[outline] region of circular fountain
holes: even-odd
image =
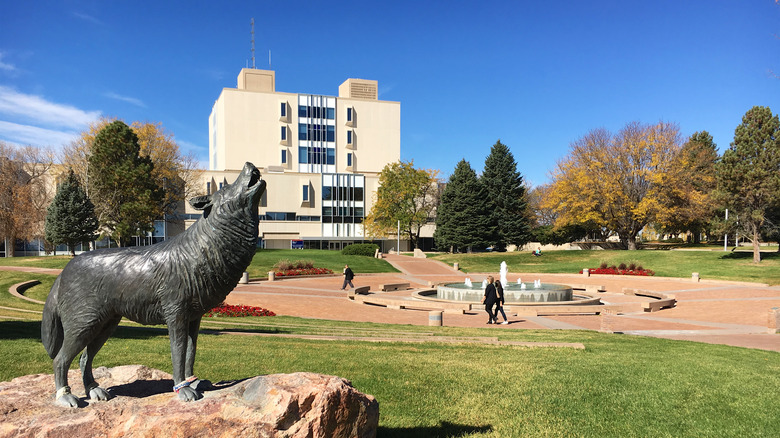
[[[524,303],[569,301],[573,301],[573,292],[572,288],[566,285],[547,283],[535,282],[533,286],[528,287],[524,283],[518,284],[510,284],[504,285],[505,301],[508,303]],[[470,287],[463,283],[448,283],[437,286],[435,297],[432,293],[429,297],[443,300],[452,301],[481,302],[484,291],[479,285]]]
[[[527,284],[520,279],[515,283],[509,283],[507,279],[507,263],[501,262],[498,281],[502,284],[505,296],[505,304],[510,305],[531,306],[538,305],[574,305],[601,304],[600,298],[591,296],[574,294],[572,287],[568,285],[549,283],[542,283],[540,279]],[[417,298],[432,301],[480,303],[482,299],[487,282],[473,284],[471,278],[466,278],[463,283],[449,283],[437,285],[435,290],[420,291],[414,294]]]

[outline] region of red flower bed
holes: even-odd
[[[275,271],[275,277],[286,277],[308,275],[322,275],[333,274],[332,270],[325,268],[301,268],[299,269],[291,269],[280,271]]]
[[[203,317],[234,317],[257,316],[275,316],[275,313],[269,310],[263,308],[243,305],[232,305],[222,304],[208,311]]]
[[[589,270],[590,274],[624,275],[645,276],[652,276],[656,273],[654,271],[647,269],[638,270],[634,270],[611,268],[593,268]],[[582,270],[578,272],[581,274],[584,272]]]

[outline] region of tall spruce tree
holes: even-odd
[[[96,135],[88,161],[88,169],[90,196],[93,199],[100,224],[124,247],[130,237],[153,230],[153,221],[163,214],[163,192],[152,176],[153,164],[149,156],[140,156],[140,147],[138,138],[131,128],[121,121],[117,120],[107,125]]]
[[[436,217],[436,229],[434,237],[437,246],[440,250],[469,251],[473,248],[478,249],[484,249],[489,243],[489,238],[494,232],[491,224],[490,213],[486,204],[486,191],[478,179],[476,174],[467,161],[461,160],[457,165],[442,194]]]
[[[71,168],[65,181],[59,185],[55,196],[47,211],[45,223],[45,239],[55,245],[66,244],[71,255],[75,255],[75,246],[79,243],[89,242],[95,239],[98,226],[98,221],[94,211],[94,206],[85,193]]]
[[[759,245],[760,234],[768,213],[780,197],[780,121],[777,115],[773,115],[769,107],[752,107],[743,117],[742,122],[736,129],[734,140],[724,153],[716,167],[717,185],[717,193],[726,206],[738,215],[740,224],[746,231],[753,244],[753,261],[758,264],[761,260]]]
[[[492,147],[491,151],[485,161],[485,166],[481,180],[487,192],[487,202],[490,207],[490,217],[493,233],[490,238],[490,242],[497,250],[505,250],[508,245],[515,245],[519,247],[529,242],[531,238],[531,227],[528,218],[526,192],[521,174],[517,171],[517,164],[509,148],[498,140]]]

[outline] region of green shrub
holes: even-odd
[[[352,244],[345,247],[341,250],[342,255],[358,255],[372,257],[374,256],[376,251],[379,247],[378,245],[371,243],[363,243],[359,244]]]
[[[284,259],[277,261],[273,266],[274,270],[279,271],[285,271],[293,268],[293,264],[291,263],[289,259]]]
[[[309,260],[297,260],[292,262],[288,259],[281,259],[272,266],[277,271],[285,271],[295,269],[310,269],[314,267],[313,261]]]

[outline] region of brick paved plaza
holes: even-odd
[[[697,341],[780,351],[780,335],[768,333],[769,309],[780,306],[780,288],[751,283],[682,279],[616,276],[591,276],[555,274],[509,273],[508,280],[513,283],[520,275],[527,283],[537,279],[554,283],[604,285],[607,292],[597,294],[605,304],[640,303],[648,298],[622,294],[623,288],[642,289],[672,294],[677,298],[677,307],[654,312],[633,311],[609,317],[612,331],[628,334]],[[350,301],[345,291],[341,291],[342,276],[258,281],[238,286],[228,297],[228,303],[261,306],[281,315],[338,320],[423,325],[428,325],[428,311],[393,309]],[[381,284],[407,282],[415,289],[428,288],[430,282],[462,282],[467,275],[437,261],[388,254],[387,260],[402,272],[394,274],[357,274],[354,286],[371,286],[371,292],[378,291]],[[599,330],[602,326],[602,315],[510,316],[508,325],[487,326],[485,312],[476,310],[462,315],[444,313],[442,325],[464,327],[491,327],[496,330],[537,329],[574,329]],[[413,299],[409,290],[381,293],[396,298]],[[498,272],[468,274],[475,283],[488,275],[498,276]]]

